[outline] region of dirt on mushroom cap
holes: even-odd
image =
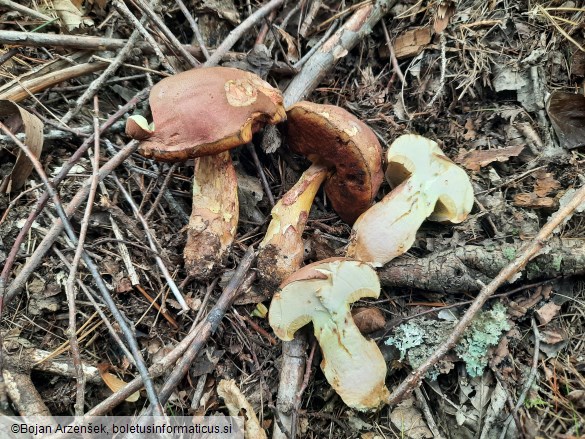
[[[337,106],[318,104],[302,101],[288,108],[287,136],[289,147],[296,153],[304,155],[314,162],[321,163],[336,169],[325,183],[325,191],[334,209],[344,221],[352,224],[360,214],[369,208],[383,180],[381,165],[381,148],[376,136],[368,126],[347,111]]]

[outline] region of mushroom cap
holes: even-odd
[[[365,297],[378,298],[380,291],[380,286],[377,274],[369,265],[360,261],[343,258],[329,258],[303,267],[287,278],[281,285],[278,292],[273,296],[269,311],[269,323],[278,337],[286,341],[292,340],[296,331],[313,320],[318,319],[327,320],[334,316],[342,316],[349,312],[349,305],[358,300]]]
[[[423,192],[438,194],[436,203],[429,206],[431,210],[428,214],[428,219],[433,221],[459,223],[466,219],[473,206],[474,196],[471,182],[466,172],[454,163],[445,155],[436,142],[422,136],[410,134],[401,136],[394,141],[387,151],[387,167],[385,175],[388,182],[394,188],[410,178],[423,182]],[[426,188],[424,182],[430,182]]]
[[[190,158],[216,154],[251,141],[253,133],[260,129],[264,124],[276,124],[286,119],[281,93],[255,74],[237,69],[224,67],[209,67],[189,70],[164,79],[152,88],[149,99],[155,129],[151,136],[140,144],[139,150],[144,156],[163,161],[183,161]]]
[[[314,162],[323,164],[332,169],[332,173],[325,184],[325,191],[334,209],[345,222],[352,224],[359,215],[369,208],[383,180],[381,161],[381,147],[373,131],[364,123],[347,111],[339,107],[302,101],[290,107],[287,111],[287,136],[289,147],[293,152],[304,155]]]

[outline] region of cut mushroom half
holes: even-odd
[[[271,292],[287,277],[299,269],[303,262],[304,250],[302,236],[315,195],[323,182],[326,194],[333,208],[345,222],[352,224],[360,214],[370,207],[383,179],[381,160],[381,147],[373,131],[359,119],[340,107],[306,102],[300,102],[287,109],[287,143],[293,152],[306,156],[312,163],[299,180],[271,210],[272,219],[265,237],[259,246],[257,266],[266,290]]]
[[[379,267],[407,251],[414,242],[417,231],[425,219],[436,221],[458,223],[464,221],[472,208],[474,199],[473,190],[470,180],[465,171],[453,163],[441,150],[436,142],[418,135],[405,135],[398,138],[387,151],[387,163],[386,178],[394,189],[381,201],[373,206],[360,216],[354,225],[346,257],[354,258]]]
[[[188,274],[196,279],[205,279],[213,275],[226,258],[236,233],[239,211],[236,174],[228,150],[251,141],[253,133],[266,124],[275,124],[287,119],[280,92],[254,74],[233,68],[214,67],[189,70],[164,79],[152,88],[149,99],[153,120],[151,124],[142,116],[131,116],[126,125],[126,132],[130,137],[141,140],[138,152],[159,161],[178,162],[195,158],[195,168],[193,190],[193,207],[187,230],[187,244],[184,251],[185,264]]]
[[[348,406],[360,410],[371,410],[377,408],[387,400],[389,393],[385,385],[387,367],[382,354],[375,342],[364,337],[354,323],[350,310],[350,304],[362,298],[378,298],[380,291],[380,283],[375,270],[363,262],[341,258],[332,258],[305,266],[284,281],[279,290],[273,297],[269,311],[269,323],[278,337],[285,341],[292,340],[296,331],[312,321],[315,336],[319,342],[323,355],[321,367],[328,382]]]

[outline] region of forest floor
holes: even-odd
[[[446,341],[480,292],[534,243],[538,252],[481,306],[456,346],[428,370],[420,386],[412,385],[402,402],[364,413],[347,407],[324,378],[318,344],[309,330],[300,366],[307,366],[292,420],[297,437],[310,438],[578,438],[585,434],[585,205],[568,208],[585,182],[585,26],[581,2],[474,0],[332,2],[327,0],[263,2],[273,8],[260,18],[261,1],[35,0],[3,3],[0,10],[0,218],[0,326],[1,355],[0,413],[71,415],[78,413],[136,415],[158,395],[168,414],[202,416],[236,411],[247,412],[248,437],[272,436],[275,427],[289,428],[277,403],[283,346],[257,304],[269,305],[270,295],[258,285],[252,253],[265,235],[272,207],[308,167],[309,161],[290,152],[280,133],[259,131],[251,144],[232,150],[239,186],[240,218],[230,255],[211,279],[192,279],[184,268],[183,257],[192,198],[193,159],[177,164],[155,162],[136,153],[137,144],[123,132],[130,114],[149,115],[149,88],[167,76],[202,65],[211,53],[221,65],[252,71],[285,93],[295,77],[302,87],[294,98],[342,107],[372,127],[384,151],[402,134],[418,134],[433,140],[471,179],[476,200],[468,218],[459,224],[424,222],[410,250],[378,270],[383,288],[379,299],[356,301],[353,312],[357,325],[377,343],[388,365],[386,384],[391,392]],[[305,264],[344,254],[352,228],[338,217],[320,190],[304,230]],[[19,137],[34,152],[71,220],[73,236],[64,232],[55,196],[40,205],[46,187],[37,169],[33,170],[10,133],[26,132]],[[335,36],[350,34],[347,23],[366,10],[369,15],[348,49],[336,44],[330,58],[315,71],[313,61]],[[149,383],[130,403],[111,393],[140,375],[139,363],[148,367],[161,362],[164,366]],[[231,33],[249,17],[255,18],[251,26],[229,44]],[[559,210],[561,223],[542,239],[540,233]],[[81,360],[87,380],[81,385],[74,360]],[[77,239],[84,243],[85,263],[76,256]],[[224,380],[234,380],[235,386],[217,392]],[[392,191],[384,181],[376,200]],[[182,357],[187,362],[181,374],[175,362]]]

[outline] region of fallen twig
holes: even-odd
[[[414,258],[406,256],[400,257],[392,261],[378,271],[382,285],[389,287],[415,288],[428,291],[447,293],[478,291],[481,287],[477,280],[487,284],[510,262],[510,255],[518,255],[525,242],[518,239],[511,242],[486,241],[477,245],[468,245],[434,253],[421,258]],[[514,282],[550,279],[560,276],[581,275],[585,273],[585,244],[582,239],[553,237],[546,242],[547,251],[537,255],[528,262],[525,272],[516,277]]]
[[[270,0],[270,1],[250,15],[235,28],[230,33],[207,60],[204,66],[215,66],[222,58],[247,31],[256,23],[261,20],[274,9],[281,6],[284,2],[284,0]]]
[[[67,331],[77,380],[76,393],[75,412],[76,416],[81,416],[84,412],[85,378],[84,372],[81,363],[78,340],[76,334],[76,317],[77,311],[75,300],[76,296],[75,281],[77,270],[82,254],[89,224],[89,220],[92,210],[98,184],[99,160],[99,110],[97,96],[94,100],[94,116],[93,118],[95,134],[94,149],[94,156],[92,162],[92,169],[93,173],[85,211],[81,224],[78,241],[73,260],[65,286],[68,304],[68,311],[69,323]]]
[[[140,20],[130,11],[123,1],[119,0],[114,0],[113,4],[117,11],[140,33],[152,48],[166,70],[173,74],[176,73],[174,68],[170,64],[163,52],[157,43],[144,27],[143,24],[144,19]],[[127,45],[123,46],[127,48]]]
[[[151,235],[149,229],[148,224],[143,215],[139,212],[138,207],[131,196],[126,190],[114,173],[112,175],[113,179],[127,201],[130,205],[136,217],[142,225],[150,248],[154,252],[156,261],[158,266],[166,280],[168,285],[183,311],[187,311],[190,309],[185,300],[171,276],[163,260],[158,254],[159,249],[155,243],[154,239]]]
[[[101,74],[101,75],[90,84],[77,100],[74,107],[70,109],[61,119],[62,125],[67,125],[70,121],[103,86],[108,79],[115,73],[127,57],[131,52],[140,35],[140,34],[136,29],[128,39],[127,43],[117,54],[114,59]]]
[[[204,346],[208,338],[217,327],[223,316],[233,301],[241,291],[243,285],[253,279],[250,274],[246,279],[238,278],[238,283],[236,286],[235,273],[232,279],[224,289],[218,300],[214,306],[210,311],[204,321],[193,327],[186,337],[181,340],[163,359],[153,364],[149,369],[150,376],[156,378],[167,372],[177,361],[190,346],[197,345],[199,350]],[[115,407],[122,402],[129,396],[141,388],[143,384],[142,377],[137,377],[117,392],[111,395],[87,412],[82,422],[90,420],[92,416],[98,416],[103,415]],[[250,260],[242,258],[240,265],[246,264],[249,268],[253,261],[253,256]]]
[[[25,223],[20,230],[18,235],[6,259],[5,264],[0,275],[0,279],[4,279],[4,285],[8,285],[8,277],[21,244],[37,216],[40,214],[49,198],[49,194],[46,190],[39,198],[34,208],[29,215]],[[72,154],[53,180],[52,184],[56,186],[65,178],[73,166],[77,163],[94,141],[95,137],[95,132],[84,141],[80,147]],[[101,135],[108,129],[121,117],[149,94],[149,87],[140,92],[103,123],[100,128],[99,133]],[[100,169],[100,179],[102,179],[107,175],[128,157],[137,148],[137,142],[129,144]],[[13,281],[7,293],[7,302],[23,286],[32,272],[36,269],[36,265],[33,264],[27,275],[21,277],[19,272],[20,282]],[[76,195],[77,205],[70,204],[72,213],[79,206],[88,192],[85,192],[81,195]],[[91,179],[87,179],[81,191],[89,191],[91,183]],[[50,247],[50,243],[44,251],[38,255],[39,260]],[[2,315],[2,305],[0,301],[0,320]],[[55,238],[60,232],[60,230],[56,233]],[[2,295],[0,289],[0,300]]]
[[[30,17],[46,21],[52,21],[53,18],[42,13],[10,0],[0,0],[0,5],[12,10],[20,12],[22,14],[30,16]]]
[[[522,407],[535,379],[538,369],[538,362],[540,350],[540,334],[538,327],[534,318],[531,319],[534,336],[534,351],[532,364],[529,376],[526,380],[521,394],[514,408],[513,412],[509,415],[505,421],[499,438],[504,439],[506,435],[509,426],[511,422],[515,417],[520,407]]]
[[[149,20],[158,27],[162,33],[168,40],[168,41],[173,48],[182,55],[183,59],[193,68],[198,67],[201,63],[187,51],[166,25],[162,19],[156,14],[144,0],[130,0],[136,5],[137,5]]]
[[[248,273],[255,259],[254,249],[250,246],[242,258],[232,277],[218,301],[212,310],[207,316],[199,330],[199,338],[191,343],[166,380],[159,393],[159,397],[162,404],[164,405],[176,387],[187,372],[200,351],[204,346],[207,340],[217,329],[224,315],[229,308],[244,283],[251,284],[255,277],[255,272]],[[149,409],[149,414],[153,411]]]
[[[112,51],[117,51],[122,49],[127,43],[126,39],[109,38],[94,36],[71,35],[61,34],[35,33],[5,30],[0,30],[0,44],[33,47],[58,47],[64,49],[73,49],[97,51],[107,50]],[[143,52],[149,54],[155,53],[153,47],[147,42],[140,42],[135,46]],[[184,49],[188,51],[196,57],[202,58],[203,54],[197,46],[189,45],[183,45]],[[163,53],[171,53],[167,48]],[[229,59],[233,58],[234,54],[230,54]]]
[[[36,78],[25,80],[16,84],[8,89],[0,93],[0,99],[7,99],[15,102],[19,102],[27,98],[31,95],[65,81],[92,73],[106,68],[107,63],[101,62],[89,62],[62,69],[57,72],[51,72]]]

